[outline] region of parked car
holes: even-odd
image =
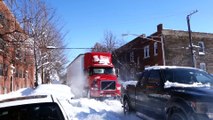
[[[126,88],[122,92],[122,100],[124,113],[128,114],[136,110],[136,114],[141,117],[147,119],[153,119],[160,120],[158,119],[175,120],[206,120],[213,119],[213,91],[212,87],[213,83],[213,77],[205,71],[198,69],[189,67],[173,66],[153,66],[155,67],[150,67],[146,69],[142,74],[136,85],[127,85]]]
[[[25,96],[14,98],[7,99],[3,100],[0,101],[0,120],[69,120],[68,116],[64,110],[64,109],[59,99],[51,95],[34,95],[32,96]]]

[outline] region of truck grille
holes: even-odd
[[[116,85],[115,81],[102,81],[101,84],[101,90],[115,90],[116,89]]]

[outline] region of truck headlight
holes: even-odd
[[[117,90],[121,90],[121,87],[117,87]]]
[[[100,90],[97,88],[91,87],[93,88],[90,89],[95,90]]]

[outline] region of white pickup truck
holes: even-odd
[[[60,99],[57,98],[52,95],[31,95],[33,96],[28,96],[20,97],[5,99],[0,101],[0,120],[69,120],[69,117],[67,113],[65,112],[63,104],[61,104]]]

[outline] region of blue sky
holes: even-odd
[[[121,34],[125,33],[136,34],[146,34],[147,36],[155,32],[156,32],[156,26],[161,23],[162,23],[165,29],[187,30],[186,16],[195,10],[199,11],[191,16],[191,31],[213,33],[213,0],[49,0],[48,3],[51,7],[56,9],[57,15],[60,16],[61,20],[65,26],[63,31],[69,33],[66,35],[64,43],[69,47],[76,48],[88,48],[93,47],[96,42],[101,42],[104,37],[104,31],[111,31],[115,35],[117,39],[123,39],[126,43],[135,38],[135,36],[122,37]],[[79,54],[86,52],[87,50],[78,50],[67,50],[67,55],[70,61],[72,61]]]

